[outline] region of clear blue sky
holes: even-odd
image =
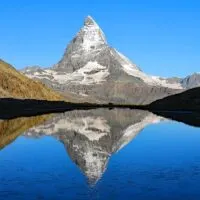
[[[29,65],[50,66],[59,61],[67,45],[82,25],[84,19],[87,15],[91,15],[101,27],[106,35],[109,43],[124,54],[141,67],[143,71],[154,75],[169,76],[184,76],[191,73],[200,71],[200,1],[196,0],[122,0],[62,0],[8,0],[1,0],[0,23],[0,57],[10,63],[19,69]]]

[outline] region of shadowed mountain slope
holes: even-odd
[[[172,95],[162,99],[156,101],[150,104],[149,107],[150,109],[163,110],[169,110],[178,111],[176,110],[183,111],[196,111],[200,112],[200,87],[197,87],[183,92],[178,94]]]

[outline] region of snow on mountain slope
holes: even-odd
[[[35,72],[31,71],[31,68],[23,71],[23,73],[27,75],[30,78],[45,79],[53,81],[55,83],[64,84],[68,84],[72,83],[86,85],[100,84],[103,82],[105,82],[110,73],[107,67],[99,64],[95,61],[96,62],[89,61],[85,66],[77,70],[72,73],[60,72],[50,69],[40,70],[40,72],[36,71]],[[122,67],[125,72],[129,75],[139,78],[149,85],[165,87],[177,89],[181,89],[183,88],[181,84],[182,83],[176,82],[178,83],[169,83],[166,79],[156,76],[151,76],[146,74],[138,69],[135,68],[136,65],[132,64],[125,56],[118,52],[117,52],[122,59],[120,61]]]
[[[22,72],[31,78],[44,79],[48,80],[52,82],[60,84],[79,84],[83,85],[100,84],[105,81],[109,79],[112,70],[115,71],[121,71],[118,76],[125,76],[122,71],[128,76],[130,76],[138,78],[145,83],[154,86],[158,86],[181,89],[181,84],[171,84],[164,80],[148,75],[143,72],[134,64],[127,58],[122,54],[108,45],[104,34],[101,29],[91,16],[89,16],[85,19],[84,26],[80,30],[75,37],[68,46],[65,53],[63,57],[59,63],[48,69],[36,69],[32,70],[31,68],[26,69]]]
[[[93,62],[89,61],[85,66],[69,75],[69,81],[77,83],[86,85],[93,84],[98,84],[104,81],[106,81],[106,77],[110,74],[109,73],[108,69],[104,66],[101,65],[96,62]]]
[[[183,87],[180,82],[178,82],[170,83],[167,78],[163,78],[158,76],[151,76],[151,78],[162,86],[165,87],[177,89],[183,89]]]
[[[30,73],[29,74],[30,69],[28,69],[24,72],[29,78],[48,79],[56,83],[63,84],[73,83],[86,85],[95,84],[99,84],[105,81],[106,81],[106,77],[110,74],[107,68],[106,67],[99,64],[95,61],[96,62],[89,61],[86,65],[81,68],[77,70],[72,73],[60,72],[50,69],[43,70],[39,72],[37,71]]]
[[[121,65],[123,70],[128,74],[134,77],[137,77],[141,79],[146,83],[149,85],[156,86],[166,87],[171,88],[178,89],[182,89],[182,87],[180,83],[170,83],[165,79],[157,76],[153,76],[146,74],[139,69],[136,64],[134,64],[126,57],[121,53],[114,49],[114,54],[112,51],[113,56],[117,57],[117,58]]]
[[[51,67],[46,69],[37,67],[24,69],[22,72],[29,77],[35,79],[40,80],[45,84],[55,90],[58,91],[64,95],[69,93],[80,97],[89,102],[108,103],[108,102],[115,103],[129,103],[137,105],[148,104],[158,99],[166,97],[166,96],[180,92],[182,88],[180,83],[172,83],[166,79],[156,78],[146,74],[137,67],[137,65],[132,62],[121,53],[113,48],[107,43],[104,33],[95,21],[90,16],[85,19],[84,25],[68,45],[60,61]]]
[[[86,20],[85,21],[84,26],[81,30],[80,32],[83,32],[84,38],[82,45],[82,48],[87,51],[90,51],[91,49],[95,49],[102,44],[107,44],[105,36],[103,32],[98,25],[92,18],[91,16],[88,16]]]

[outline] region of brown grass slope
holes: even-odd
[[[9,64],[0,59],[0,98],[9,97],[13,98],[28,99],[52,100],[59,100],[63,98],[60,95],[48,88],[43,84],[34,80],[32,80],[23,75],[19,72],[13,67]]]

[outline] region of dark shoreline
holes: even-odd
[[[157,107],[150,104],[151,105],[143,105],[139,106],[137,105],[133,105],[111,104],[113,103],[105,104],[93,104],[85,102],[86,103],[71,103],[63,101],[48,101],[44,100],[24,99],[25,100],[20,99],[6,98],[1,98],[0,101],[0,119],[12,119],[20,117],[27,117],[40,115],[54,113],[60,113],[68,111],[77,110],[86,110],[102,108],[112,109],[116,108],[123,109],[135,109],[146,110],[162,116],[176,120],[180,119],[181,122],[182,120],[182,115],[186,116],[184,115],[190,116],[191,113],[197,113],[194,115],[200,115],[200,111],[199,110],[181,109],[172,109],[166,108],[168,109],[155,108]]]
[[[140,109],[147,110],[146,106],[125,105],[109,104],[92,104],[85,102],[87,103],[71,103],[63,101],[50,101],[42,100],[26,99],[22,100],[22,99],[4,98],[0,99],[0,119],[11,119],[19,117],[26,117],[39,115],[43,114],[58,113],[75,110],[85,110],[101,108],[114,109],[114,108],[133,109]]]

